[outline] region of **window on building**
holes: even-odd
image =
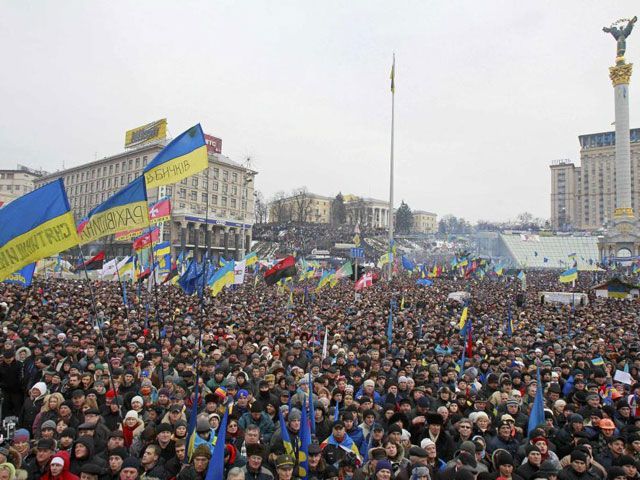
[[[222,192],[223,194],[227,194],[228,192],[228,184],[223,184],[222,187]]]
[[[180,182],[180,184],[185,185],[187,185],[187,179],[185,178],[186,179],[182,179]]]
[[[201,201],[202,203],[206,203],[208,197],[206,192],[202,192],[201,195]]]
[[[235,198],[232,198],[231,201],[231,208],[236,209],[237,205],[237,202]]]
[[[166,186],[166,195],[169,196],[172,194],[172,187],[168,186],[167,188]]]
[[[217,180],[218,178],[219,180],[219,168],[215,168],[213,169],[214,175],[213,173],[213,178]]]
[[[193,176],[195,177],[192,177],[192,186],[194,187],[198,187],[198,185],[199,181],[197,177]]]
[[[237,195],[237,186],[233,185],[232,186],[231,191],[232,195]]]
[[[184,209],[185,207],[185,203],[181,203],[183,202],[179,203],[179,208]]]
[[[112,175],[113,173],[113,164],[109,165],[109,175]]]
[[[120,165],[121,164],[117,163],[115,165],[115,173],[117,174],[119,173],[119,169]]]
[[[186,189],[182,188],[180,188],[179,193],[179,198],[182,199],[186,199]]]
[[[228,206],[227,205],[227,197],[222,197],[222,201],[221,205],[224,207]]]
[[[111,186],[112,180],[110,176],[107,180],[107,187],[110,188],[111,188]]]
[[[197,201],[197,191],[191,191],[190,193],[190,197],[191,201]]]
[[[148,162],[148,158],[147,156],[143,156],[143,166],[146,166]]]
[[[232,181],[233,183],[237,183],[238,179],[238,174],[234,172],[232,175]]]
[[[228,182],[229,178],[229,172],[225,170],[223,170],[223,180],[224,182]]]
[[[218,191],[218,184],[219,183],[215,182],[213,184],[213,191]]]
[[[214,194],[213,196],[212,194],[212,203],[213,205],[217,205],[218,203],[218,195]]]
[[[128,169],[131,170],[132,170],[133,166],[133,159],[129,159],[128,162]]]

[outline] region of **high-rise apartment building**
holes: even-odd
[[[553,227],[559,230],[597,230],[613,219],[616,193],[615,172],[615,131],[579,136],[581,163],[579,167],[567,160],[554,161],[551,165],[551,219]],[[630,133],[631,149],[631,199],[634,212],[640,205],[640,129],[631,129]]]
[[[163,225],[163,239],[171,242],[174,257],[181,251],[187,252],[192,251],[200,259],[208,245],[211,257],[238,258],[250,249],[254,210],[254,179],[256,172],[232,160],[212,148],[208,150],[209,168],[175,184],[147,191],[149,203],[165,195],[171,197],[172,209],[171,220]],[[164,140],[127,150],[122,153],[44,176],[35,181],[36,187],[63,177],[70,204],[78,222],[92,209],[142,174],[143,168],[161,151],[165,144]],[[113,242],[107,237],[105,245],[111,255],[125,255],[130,253],[131,242]]]
[[[34,189],[34,181],[46,174],[46,172],[38,171],[19,165],[17,169],[0,170],[0,207],[29,192]]]

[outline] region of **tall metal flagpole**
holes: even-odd
[[[393,213],[394,197],[394,111],[395,89],[395,52],[393,55],[393,63],[390,77],[391,81],[392,104],[391,107],[391,131],[390,154],[390,183],[389,206],[389,229],[388,276],[388,280],[391,282],[393,270],[393,265],[392,256],[394,232],[394,217]]]

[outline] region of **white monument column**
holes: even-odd
[[[615,157],[616,179],[616,200],[615,217],[633,217],[631,197],[631,171],[630,148],[629,109],[629,86],[632,69],[632,64],[620,63],[610,69],[610,77],[614,86],[615,100]]]

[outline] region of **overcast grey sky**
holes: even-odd
[[[302,0],[256,1],[137,0],[125,1],[3,1],[0,19],[0,55],[4,68],[0,81],[0,168],[14,168],[17,162],[54,171],[122,151],[124,131],[166,116],[172,136],[200,121],[205,131],[223,139],[223,152],[237,161],[250,154],[259,173],[256,185],[268,199],[274,192],[306,185],[310,191],[333,196],[337,191],[388,199],[390,115],[389,77],[392,53],[396,51],[396,202],[405,199],[412,208],[459,215],[471,219],[508,219],[525,210],[548,219],[550,185],[549,162],[560,158],[579,159],[578,134],[612,130],[614,95],[607,72],[615,57],[615,41],[600,29],[617,19],[640,13],[638,0],[598,1],[388,1]],[[639,127],[640,73],[637,68],[630,95],[632,127]],[[629,38],[626,58],[640,67],[640,27]]]

